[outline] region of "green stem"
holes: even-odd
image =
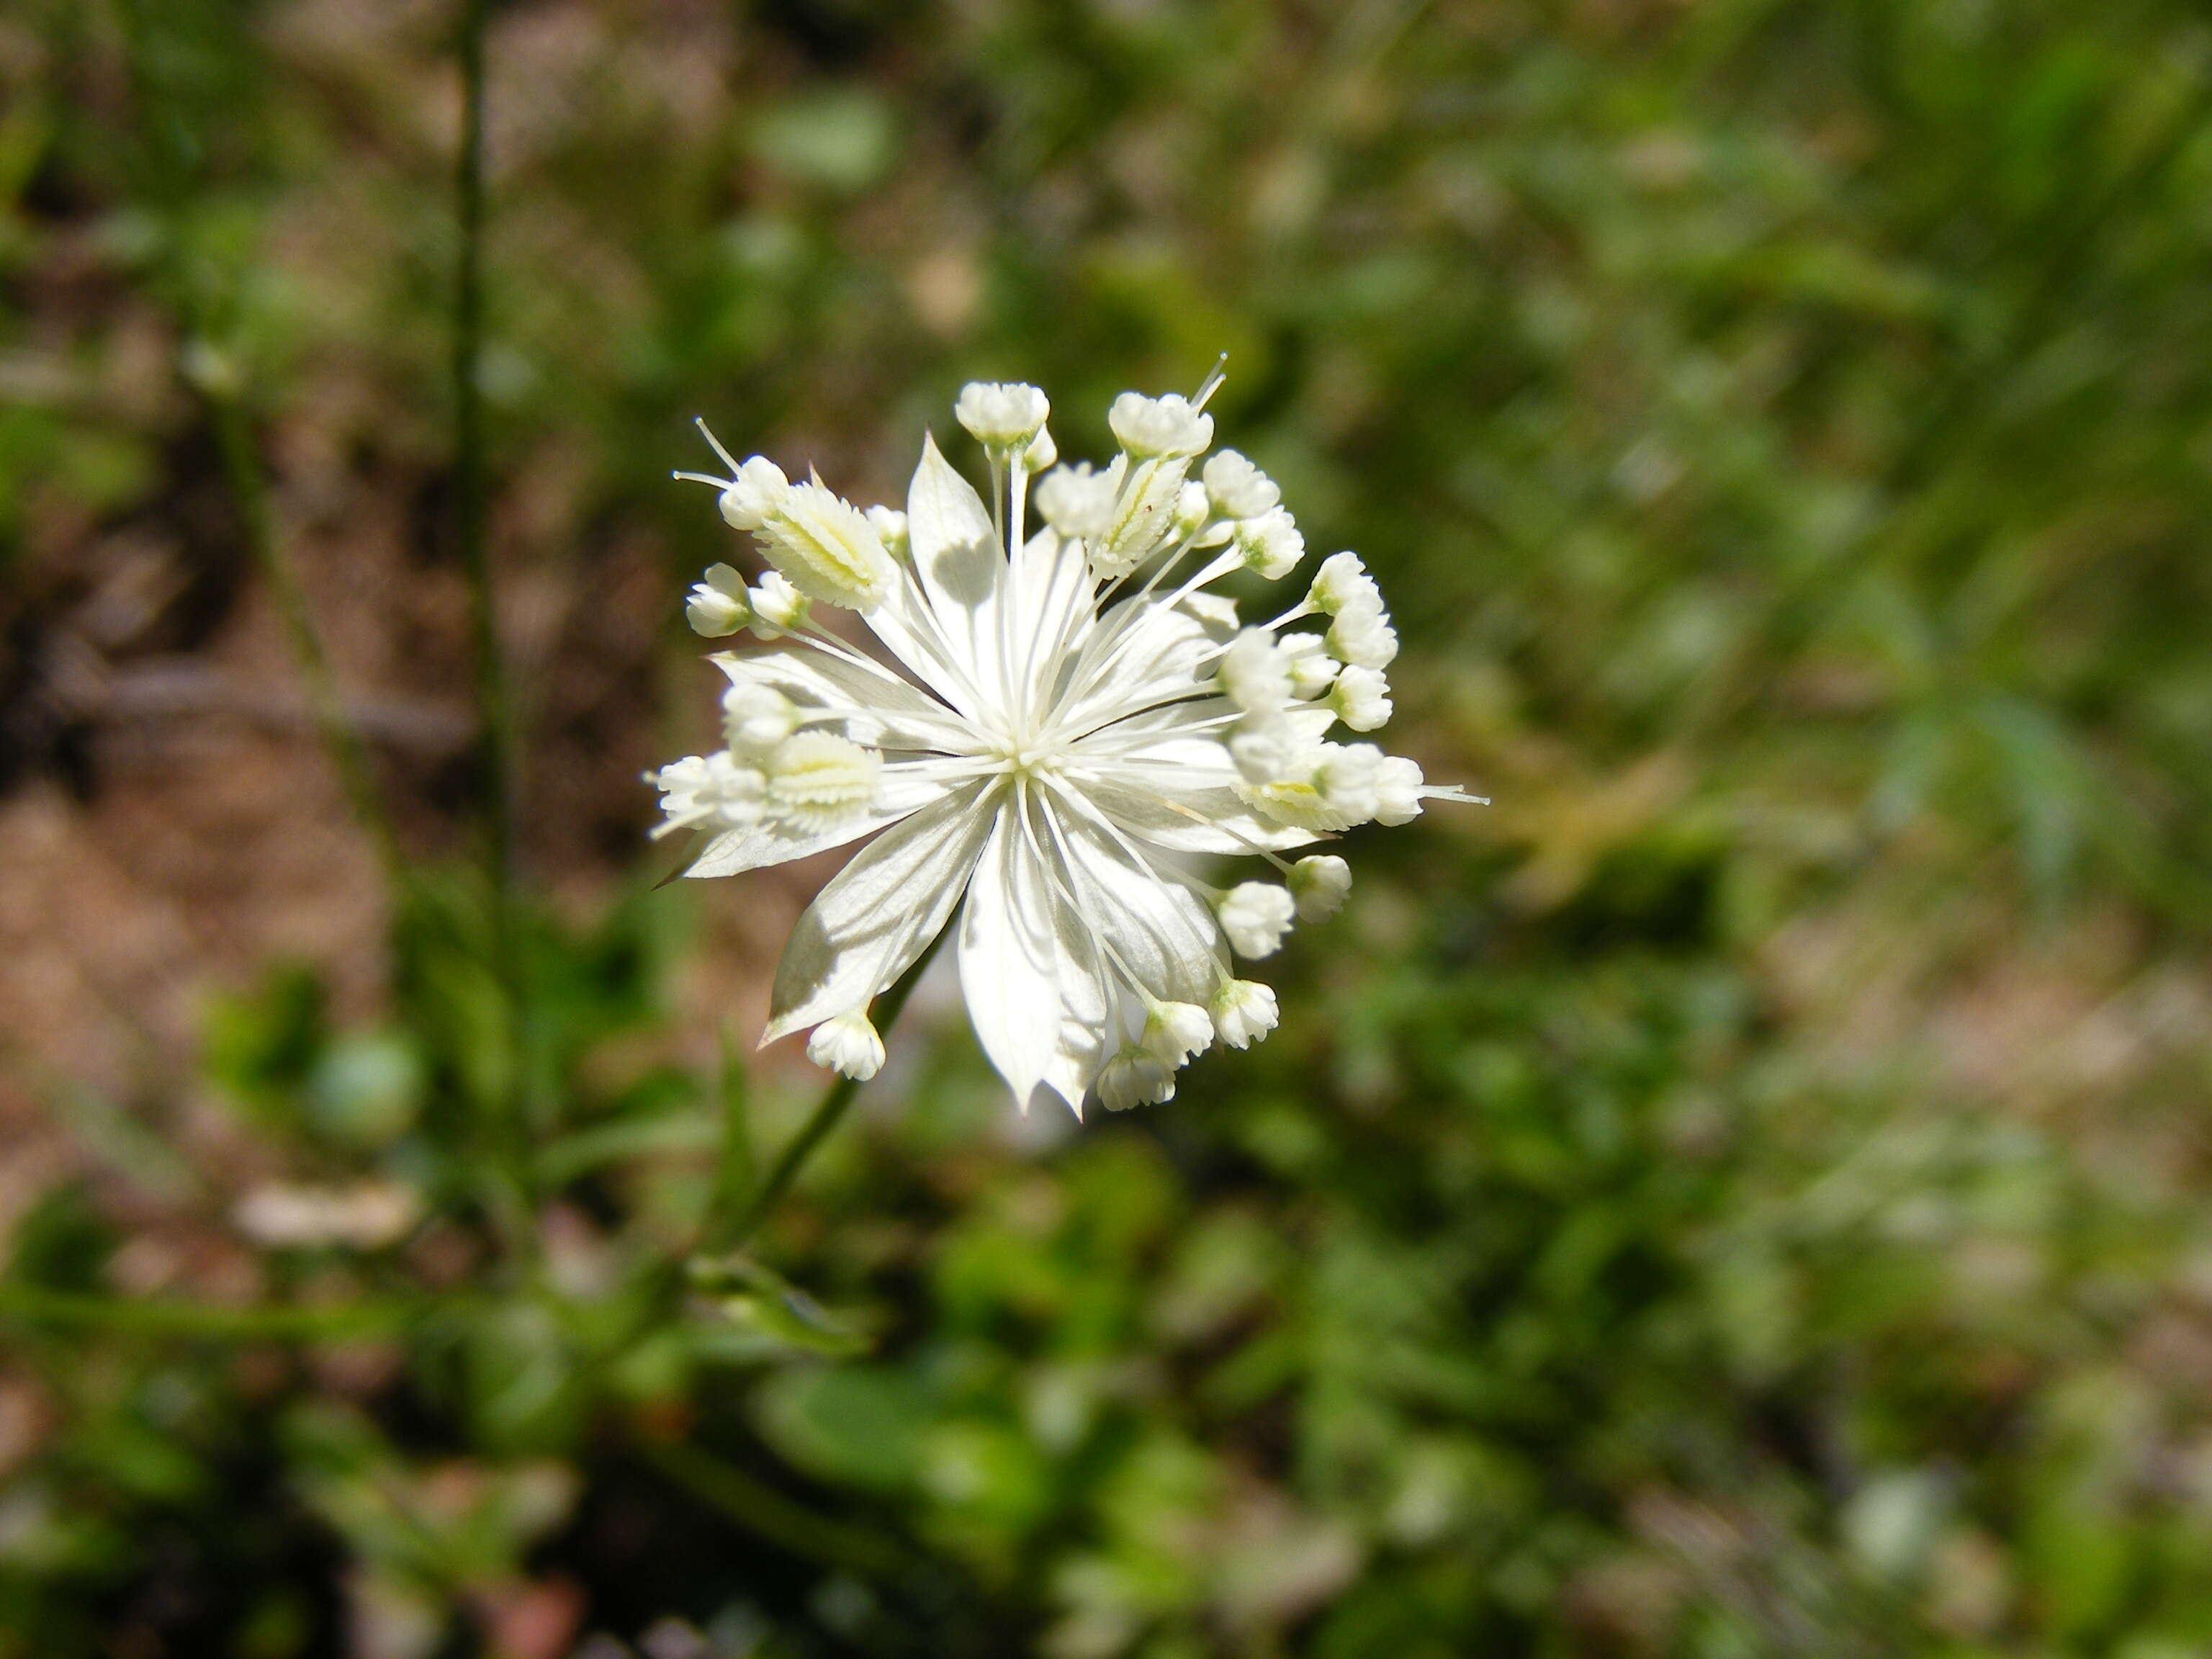
[[[827,1089],[805,1123],[787,1144],[744,1209],[726,1231],[702,1229],[702,1243],[727,1253],[743,1248],[757,1232],[815,1150],[840,1123],[861,1085],[852,1078],[841,1077]],[[942,933],[877,1003],[878,1032],[887,1036],[943,940]]]
[[[820,1516],[696,1443],[641,1440],[642,1455],[665,1475],[705,1502],[726,1512],[749,1530],[790,1552],[823,1563],[881,1577],[908,1565],[907,1553],[893,1540],[872,1531]]]

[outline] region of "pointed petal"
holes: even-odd
[[[787,643],[750,651],[716,653],[711,659],[734,684],[762,684],[782,694],[804,710],[839,714],[835,729],[854,740],[876,748],[944,750],[949,734],[939,720],[950,713],[943,703],[906,682],[872,673],[836,656],[808,646]]]
[[[1032,537],[1021,550],[1010,586],[1012,633],[1016,642],[1016,667],[1025,676],[1033,706],[1045,707],[1061,688],[1056,684],[1065,665],[1097,625],[1093,606],[1097,589],[1080,543],[1064,541],[1048,526]]]
[[[878,787],[875,809],[824,830],[800,834],[766,822],[749,829],[727,832],[710,841],[698,858],[682,872],[688,878],[708,878],[728,876],[789,862],[829,850],[884,830],[950,794],[954,785],[914,780],[888,771]]]
[[[1224,949],[1217,922],[1206,903],[1169,870],[1119,841],[1086,814],[1079,799],[1056,794],[1048,810],[1057,818],[1060,833],[1047,844],[1060,849],[1084,924],[1103,934],[1121,964],[1136,975],[1153,996],[1206,1005],[1219,981]]]
[[[942,930],[961,897],[994,819],[981,800],[990,784],[968,784],[896,824],[863,850],[825,887],[793,929],[777,970],[763,1043],[860,1005],[888,988]]]
[[[1003,810],[972,879],[960,923],[958,961],[964,999],[980,1043],[1024,1111],[1040,1084],[1051,1087],[1077,1112],[1103,1060],[1111,1001],[1092,966],[1095,952],[1036,857],[1010,806]]]

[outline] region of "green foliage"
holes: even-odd
[[[556,1653],[591,1633],[767,1654],[1865,1656],[2173,1659],[2212,1650],[2203,1133],[2212,907],[2212,35],[2183,3],[1054,4],[496,9],[487,400],[516,543],[595,595],[628,549],[658,560],[674,661],[681,583],[727,545],[713,515],[663,483],[703,410],[726,437],[881,494],[961,380],[1007,374],[1047,385],[1063,451],[1095,450],[1113,392],[1188,385],[1225,348],[1223,430],[1279,477],[1316,549],[1355,544],[1379,571],[1408,639],[1399,702],[1424,764],[1500,802],[1355,845],[1352,905],[1268,965],[1285,1018],[1266,1046],[1200,1061],[1172,1104],[1126,1120],[1018,1123],[957,1023],[908,1019],[890,1068],[757,1239],[737,1219],[813,1087],[697,1018],[696,910],[742,911],[746,884],[647,892],[643,844],[598,902],[499,891],[449,860],[396,874],[378,1006],[356,1013],[319,969],[280,964],[208,1011],[197,1073],[150,1101],[48,1091],[88,1173],[11,1210],[0,1304],[0,1655]],[[299,490],[445,487],[450,246],[440,24],[211,4],[33,4],[0,31],[0,283],[25,311],[0,319],[0,572],[15,580],[38,524],[164,522],[210,452],[199,392],[242,398]],[[163,1131],[210,1109],[252,1157],[194,1164]],[[112,396],[150,338],[166,367],[152,395]],[[147,1293],[149,1241],[190,1259],[181,1282]]]

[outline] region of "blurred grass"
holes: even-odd
[[[1367,3],[638,6],[550,0],[491,9],[483,398],[495,570],[597,595],[641,546],[658,575],[659,642],[611,683],[702,696],[675,598],[724,537],[666,478],[693,414],[861,495],[889,489],[961,380],[1007,375],[1048,386],[1064,452],[1097,453],[1112,392],[1187,385],[1224,348],[1224,434],[1279,477],[1316,548],[1356,545],[1381,574],[1407,635],[1401,716],[1431,775],[1469,779],[1499,804],[1359,845],[1353,906],[1279,960],[1285,1024],[1261,1050],[1205,1060],[1170,1107],[1082,1127],[1016,1124],[957,1020],[873,1089],[750,1257],[695,1256],[805,1109],[788,1083],[724,1060],[680,995],[695,908],[744,910],[744,884],[649,895],[634,762],[684,717],[643,696],[580,706],[559,653],[519,654],[518,892],[449,862],[459,789],[384,757],[375,781],[400,828],[381,1012],[342,1015],[321,971],[279,964],[210,1010],[192,1067],[127,1103],[64,1078],[46,1091],[78,1155],[14,1224],[0,1305],[0,1655],[942,1653],[2109,1656],[2212,1653],[2212,1426],[2205,1127],[2212,907],[2212,28],[2170,0]],[[237,533],[192,528],[228,410],[269,474],[278,543],[321,538],[392,585],[445,580],[461,561],[451,376],[457,11],[172,0],[131,40],[116,9],[27,0],[0,24],[0,537],[12,788],[125,789],[40,722],[37,665],[113,538],[179,524],[190,629],[106,646],[115,662],[219,641]],[[256,1242],[239,1206],[276,1170],[328,1231]],[[233,1170],[158,1139],[210,1098],[258,1156]],[[492,1178],[518,1099],[543,1109],[513,1182]],[[194,1265],[156,1296],[132,1291],[149,1239]]]

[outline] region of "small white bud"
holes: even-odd
[[[1100,1102],[1108,1110],[1121,1111],[1145,1103],[1162,1103],[1172,1098],[1175,1092],[1174,1069],[1154,1054],[1139,1047],[1123,1048],[1103,1069],[1096,1084]]]
[[[718,502],[722,517],[735,529],[757,532],[772,514],[779,509],[788,488],[788,481],[780,467],[765,457],[753,456],[740,465],[736,477],[725,487]]]
[[[732,566],[719,562],[707,568],[702,580],[691,588],[686,600],[686,619],[692,630],[704,637],[719,638],[733,633],[750,621],[750,611],[746,603],[744,580]]]
[[[956,418],[985,447],[1010,452],[1027,446],[1043,427],[1050,411],[1048,401],[1041,389],[1027,384],[970,382],[962,389],[955,404]]]
[[[1178,1067],[1211,1045],[1214,1034],[1212,1018],[1206,1009],[1190,1002],[1168,1001],[1153,1004],[1148,1012],[1140,1042],[1146,1049],[1170,1067]]]
[[[1310,923],[1329,920],[1341,908],[1351,886],[1351,872],[1345,860],[1334,854],[1305,856],[1296,862],[1288,878],[1289,888],[1295,898],[1299,918]]]
[[[786,739],[769,758],[767,767],[769,805],[780,816],[808,830],[827,829],[866,810],[873,798],[881,768],[881,755],[836,734],[821,731],[802,731]]]
[[[1304,769],[1303,747],[1291,724],[1279,715],[1253,714],[1242,719],[1231,728],[1226,744],[1240,774],[1249,784],[1259,785],[1292,776]]]
[[[1019,463],[1024,471],[1033,475],[1042,472],[1054,465],[1058,459],[1058,451],[1048,428],[1042,428],[1021,452]]]
[[[1218,672],[1221,690],[1232,703],[1248,714],[1271,714],[1280,711],[1291,698],[1291,673],[1272,634],[1263,628],[1248,628],[1240,632],[1223,653]]]
[[[1368,822],[1375,817],[1379,802],[1380,769],[1385,755],[1377,746],[1368,744],[1323,744],[1312,780],[1313,786],[1347,828]]]
[[[1310,588],[1307,602],[1314,610],[1333,616],[1347,608],[1370,608],[1380,611],[1383,603],[1381,592],[1357,554],[1347,550],[1334,554],[1323,562]]]
[[[1389,693],[1387,677],[1379,670],[1353,664],[1345,666],[1337,675],[1329,700],[1343,723],[1355,732],[1374,731],[1386,724],[1392,715],[1394,705]]]
[[[744,828],[757,822],[762,814],[766,781],[760,770],[740,763],[727,751],[720,751],[708,757],[687,757],[645,776],[647,781],[662,792],[660,806],[667,820],[655,831],[656,836],[685,828],[700,827],[716,831]]]
[[[762,753],[774,749],[797,729],[799,712],[788,698],[770,686],[743,680],[732,684],[724,694],[722,703],[726,737],[733,750]]]
[[[1224,450],[1209,458],[1202,471],[1205,488],[1215,516],[1230,520],[1245,520],[1256,517],[1279,505],[1280,489],[1238,451]]]
[[[1423,773],[1416,763],[1403,757],[1387,757],[1381,764],[1376,776],[1377,800],[1374,820],[1386,826],[1395,826],[1410,821],[1422,811]]]
[[[747,598],[751,617],[747,630],[761,640],[772,640],[802,625],[811,608],[811,602],[779,573],[772,571],[764,574],[760,583],[748,592]]]
[[[1172,538],[1178,541],[1191,539],[1210,521],[1211,511],[1207,492],[1201,484],[1191,480],[1182,485],[1170,524]]]
[[[886,1054],[880,1036],[863,1012],[856,1011],[835,1016],[817,1026],[810,1036],[805,1052],[811,1061],[857,1081],[866,1081],[878,1073]]]
[[[1217,905],[1217,916],[1232,949],[1240,956],[1255,960],[1275,953],[1291,926],[1297,911],[1294,898],[1286,888],[1269,883],[1252,881],[1240,884],[1225,894]]]
[[[1182,395],[1171,393],[1155,399],[1133,392],[1126,392],[1117,397],[1109,409],[1109,424],[1116,440],[1132,457],[1193,456],[1203,453],[1212,443],[1212,418],[1197,410]]]
[[[865,516],[881,539],[887,551],[896,559],[905,559],[909,550],[909,533],[907,515],[902,511],[884,506],[875,506],[866,509]]]
[[[1279,1004],[1272,988],[1257,981],[1232,979],[1225,981],[1213,1000],[1212,1009],[1216,1033],[1226,1046],[1243,1050],[1268,1035],[1279,1022]]]
[[[1113,524],[1118,480],[1113,472],[1096,473],[1088,463],[1079,462],[1051,471],[1037,482],[1034,501],[1040,516],[1062,536],[1073,539],[1089,539],[1104,535]]]
[[[897,570],[881,535],[863,513],[819,483],[811,482],[788,487],[778,507],[763,520],[756,536],[766,557],[799,591],[815,601],[866,611],[880,604],[897,583]]]
[[[1316,699],[1328,690],[1338,675],[1340,665],[1327,654],[1320,635],[1301,632],[1283,635],[1279,643],[1289,665],[1292,696],[1300,702]]]
[[[1377,606],[1346,607],[1339,612],[1324,638],[1328,650],[1343,662],[1372,669],[1384,669],[1395,657],[1399,649],[1397,636],[1387,614]]]
[[[1305,543],[1290,513],[1278,506],[1237,525],[1234,538],[1236,547],[1243,557],[1246,567],[1265,580],[1275,580],[1290,573],[1304,556]]]

